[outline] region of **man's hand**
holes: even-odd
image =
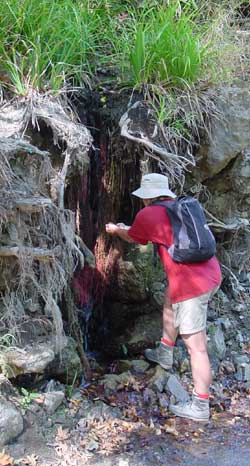
[[[117,225],[120,229],[129,230],[130,228],[130,226],[128,226],[123,223],[117,223]]]
[[[113,235],[117,234],[117,233],[119,229],[119,228],[116,224],[112,223],[108,223],[107,225],[106,223],[106,232],[111,235]]]
[[[121,239],[126,241],[130,243],[133,243],[134,241],[128,234],[127,230],[128,231],[130,227],[125,225],[126,224],[120,223],[116,224],[112,223],[108,223],[105,227],[106,227],[106,232],[111,235],[116,235],[120,237]]]

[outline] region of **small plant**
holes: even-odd
[[[72,396],[74,389],[76,385],[76,383],[78,376],[79,375],[77,371],[75,371],[73,379],[71,383],[70,384],[66,384],[66,393],[68,399],[69,397],[69,400]]]
[[[23,409],[27,409],[32,402],[34,400],[38,398],[39,398],[39,393],[31,392],[30,392],[23,387],[21,387],[20,391],[23,396],[22,396],[20,404]]]

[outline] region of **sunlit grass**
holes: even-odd
[[[1,64],[8,74],[13,85],[18,92],[20,85],[20,81],[32,84],[35,87],[42,89],[47,87],[53,89],[59,89],[65,80],[74,77],[76,84],[84,80],[84,75],[90,73],[92,69],[92,59],[98,46],[101,27],[101,17],[84,2],[74,2],[67,0],[62,1],[58,0],[53,1],[47,0],[40,1],[34,0],[7,0],[1,5],[0,22],[0,44]]]
[[[183,80],[190,82],[194,81],[200,73],[202,68],[202,63],[205,52],[205,46],[201,46],[201,38],[199,33],[194,31],[192,27],[193,19],[192,17],[193,13],[183,11],[177,18],[176,13],[176,4],[167,8],[163,7],[156,12],[152,10],[143,17],[136,32],[134,50],[130,53],[130,58],[134,79],[136,83],[164,82],[175,85],[179,83]]]
[[[7,76],[4,82],[18,94],[25,95],[31,87],[44,91],[58,91],[68,83],[72,86],[80,86],[98,81],[100,75],[106,75],[108,82],[132,87],[153,84],[158,84],[166,87],[181,86],[185,83],[194,83],[215,75],[220,68],[219,51],[224,48],[222,42],[214,41],[214,36],[221,37],[221,29],[214,27],[214,17],[199,8],[199,0],[166,1],[146,0],[138,2],[130,0],[125,1],[115,0],[6,0],[1,4],[0,19],[0,66]]]

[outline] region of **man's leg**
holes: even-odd
[[[145,357],[151,361],[155,362],[161,365],[165,369],[171,369],[173,364],[173,349],[178,332],[174,326],[174,315],[168,289],[166,289],[165,292],[163,310],[163,330],[161,342],[157,348],[153,349],[149,349],[145,350]]]
[[[171,302],[168,288],[166,288],[164,297],[163,314],[163,339],[169,340],[170,342],[175,343],[176,337],[177,339],[178,331],[174,326],[174,314]]]
[[[209,387],[211,383],[212,377],[210,364],[208,355],[207,350],[207,345],[206,334],[205,330],[204,330],[197,333],[189,335],[181,335],[182,338],[186,346],[190,356],[191,366],[194,385],[194,390],[196,394],[208,396],[209,391]]]
[[[179,303],[174,305],[175,319],[179,326],[180,334],[186,346],[190,356],[192,373],[194,385],[194,389],[191,401],[174,405],[170,405],[170,410],[178,416],[188,418],[199,421],[209,421],[209,387],[211,383],[211,370],[207,351],[206,330],[206,318],[208,301],[211,294],[211,291],[200,296]]]

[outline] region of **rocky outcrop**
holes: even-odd
[[[239,155],[246,150],[250,150],[250,91],[247,83],[242,83],[241,85],[219,89],[219,96],[217,102],[218,109],[221,116],[217,119],[212,119],[211,126],[211,135],[206,144],[202,143],[196,155],[198,160],[197,169],[194,171],[196,179],[202,180],[213,177],[227,167],[231,160],[235,159]]]

